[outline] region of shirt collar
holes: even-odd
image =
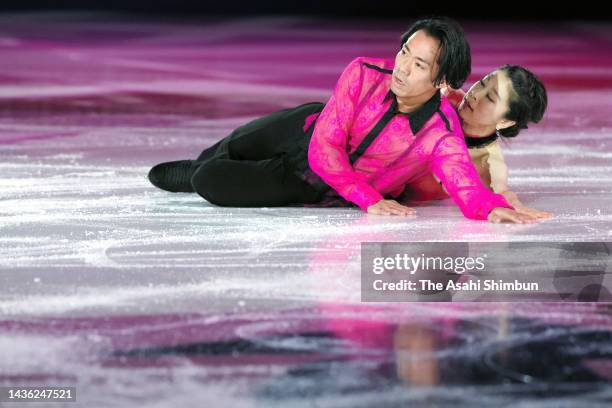
[[[424,104],[414,112],[406,113],[398,111],[398,107],[397,100],[394,94],[390,88],[383,101],[385,102],[392,98],[392,102],[390,109],[393,113],[408,116],[410,126],[412,131],[415,135],[435,113],[439,110],[441,102],[441,94],[439,90]]]

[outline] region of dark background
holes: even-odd
[[[410,18],[437,15],[445,15],[463,19],[496,20],[519,20],[523,21],[536,20],[610,20],[612,15],[604,0],[598,4],[594,1],[561,0],[553,3],[534,0],[507,0],[483,2],[467,1],[406,0],[402,1],[382,0],[295,0],[288,1],[276,0],[150,0],[146,1],[140,0],[60,0],[56,1],[48,0],[3,0],[0,5],[0,12],[32,11],[55,10],[102,11],[125,12],[137,15],[197,16],[208,15],[255,15],[259,14],[312,15],[338,17]]]

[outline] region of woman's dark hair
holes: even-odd
[[[469,45],[465,37],[463,29],[456,21],[446,17],[437,17],[435,18],[423,19],[416,22],[401,36],[401,42],[400,47],[417,31],[422,30],[429,36],[436,39],[440,42],[440,52],[437,62],[439,66],[439,70],[434,82],[436,86],[440,84],[442,80],[446,80],[447,84],[455,89],[459,89],[463,84],[471,72],[471,54]]]
[[[509,109],[504,118],[510,120],[517,122],[513,126],[497,131],[498,135],[508,138],[516,137],[522,129],[528,129],[527,123],[530,122],[538,123],[542,118],[547,107],[547,93],[545,88],[541,81],[530,71],[520,66],[510,64],[502,66],[499,70],[507,74],[512,84],[513,89],[517,96],[510,96]]]

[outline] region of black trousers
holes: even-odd
[[[307,160],[305,151],[296,146],[307,146],[307,134],[303,128],[306,117],[313,113],[321,111],[324,105],[317,102],[278,111],[250,122],[236,129],[228,136],[202,152],[196,160],[202,162],[193,175],[191,181],[196,192],[205,199],[214,204],[224,206],[255,207],[268,206],[286,206],[292,204],[309,204],[318,202],[323,194],[296,174],[295,162]]]

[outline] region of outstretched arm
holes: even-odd
[[[552,213],[547,212],[528,207],[521,202],[518,197],[508,186],[508,169],[506,165],[499,143],[495,142],[488,146],[487,145],[489,170],[491,181],[491,186],[494,192],[503,195],[511,206],[519,213],[531,216],[540,219],[547,219],[553,217]]]
[[[516,212],[503,196],[492,192],[484,186],[473,165],[466,147],[460,136],[449,133],[439,138],[431,153],[429,163],[430,169],[442,183],[453,200],[467,218],[479,220],[488,220],[492,222],[500,222],[507,221],[519,223],[526,223],[535,221],[533,217]]]

